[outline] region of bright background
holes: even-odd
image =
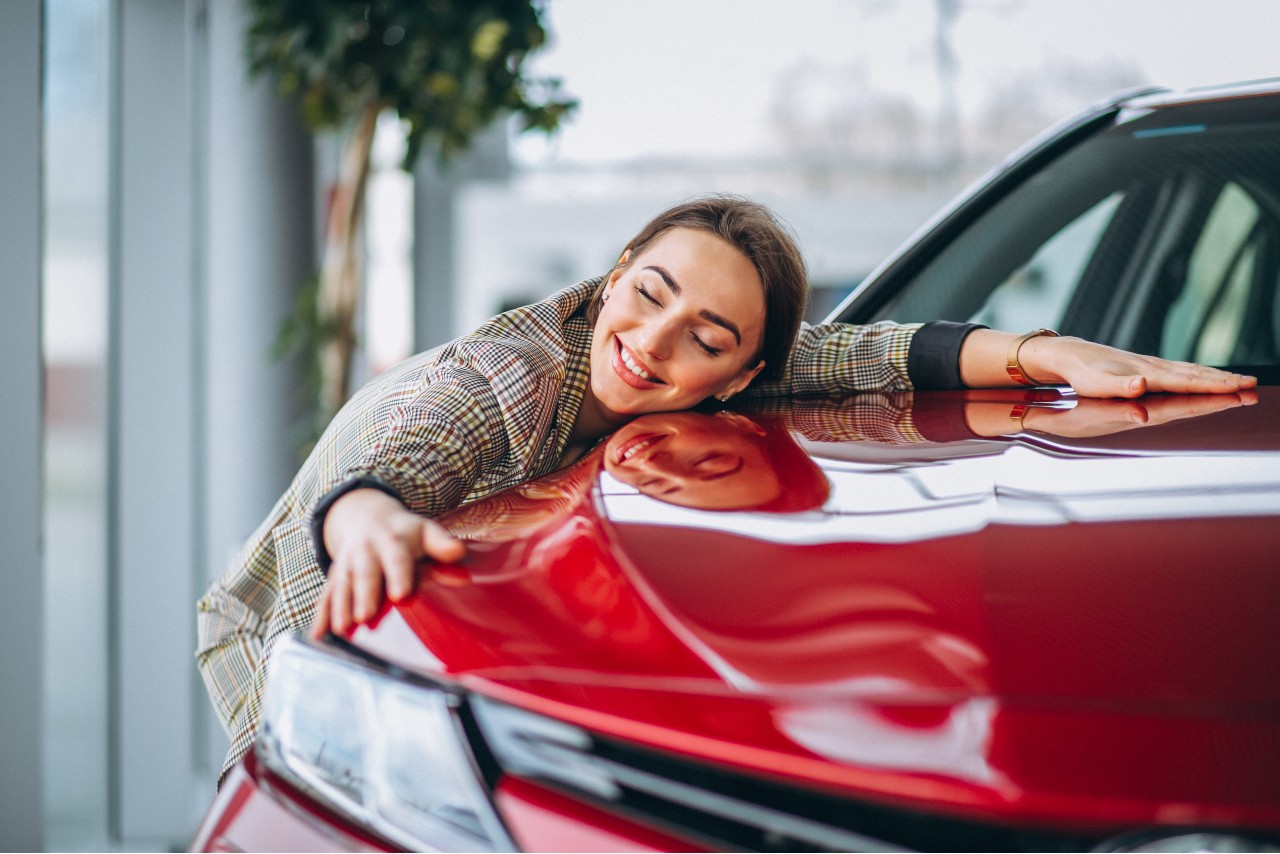
[[[583,104],[578,116],[551,147],[559,159],[590,162],[613,161],[647,155],[717,155],[767,151],[774,143],[768,112],[784,89],[787,72],[817,66],[863,83],[869,93],[906,98],[928,112],[940,109],[937,36],[940,7],[953,7],[950,42],[956,59],[955,93],[962,116],[975,119],[992,100],[1034,86],[1029,95],[1062,112],[1082,104],[1062,104],[1049,82],[1102,96],[1111,73],[1163,86],[1180,87],[1262,78],[1279,74],[1274,41],[1280,6],[1260,0],[982,0],[939,3],[928,0],[803,0],[791,3],[768,0],[649,0],[611,3],[588,0],[552,0],[547,9],[554,41],[534,66],[562,78]],[[520,152],[530,162],[540,162],[532,145]],[[827,91],[832,102],[857,93]]]
[[[236,0],[3,0],[0,4],[0,217],[5,239],[41,222],[40,239],[9,240],[0,290],[6,425],[27,419],[38,438],[5,432],[0,545],[7,585],[0,615],[5,640],[0,850],[181,850],[208,802],[226,739],[211,718],[194,666],[194,601],[266,513],[297,467],[289,432],[297,373],[266,355],[298,282],[315,268],[317,223],[337,155],[331,140],[312,141],[267,81],[244,78],[242,4]],[[510,140],[501,127],[451,175],[397,169],[398,125],[390,118],[380,127],[369,220],[364,375],[473,326],[494,312],[603,271],[645,219],[676,200],[711,190],[748,194],[772,205],[796,228],[811,266],[819,306],[838,299],[940,206],[1030,135],[1107,92],[1136,84],[1187,86],[1275,76],[1280,4],[1268,0],[552,0],[545,7],[552,43],[533,63],[582,101],[578,113],[555,138]],[[14,510],[39,503],[39,531]]]

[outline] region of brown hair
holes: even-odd
[[[765,307],[765,323],[760,349],[748,366],[763,360],[766,366],[762,373],[769,377],[779,377],[795,341],[808,298],[807,268],[790,229],[766,207],[739,196],[713,195],[694,199],[668,209],[651,220],[627,245],[631,258],[637,257],[653,242],[669,231],[678,228],[690,228],[713,233],[742,252],[754,266],[763,286]],[[593,325],[599,314],[601,297],[609,280],[606,276],[586,307],[586,316]],[[614,269],[626,266],[628,260],[620,262]]]

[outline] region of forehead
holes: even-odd
[[[732,320],[742,331],[744,345],[758,341],[764,327],[765,305],[763,285],[754,265],[743,252],[719,236],[699,229],[675,228],[659,236],[633,260],[634,269],[641,271],[658,268],[669,274],[680,292],[678,298],[695,310],[709,310]]]

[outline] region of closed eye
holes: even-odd
[[[720,348],[712,347],[700,339],[696,333],[690,333],[691,337],[696,344],[710,356],[718,356],[722,351]]]
[[[635,290],[641,297],[656,306],[661,306],[661,303],[644,288],[643,285],[636,285]]]

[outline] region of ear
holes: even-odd
[[[720,410],[714,414],[714,417],[725,420],[732,424],[739,430],[759,436],[763,436],[767,435],[767,431],[762,427],[744,415],[739,413],[726,410]]]
[[[727,393],[731,395],[735,395],[745,389],[765,367],[765,363],[762,359],[753,367],[749,368],[745,368],[735,377],[722,393]]]
[[[632,250],[628,247],[622,254],[609,276],[609,284],[612,285],[622,274],[631,258]]]
[[[618,262],[609,274],[607,278],[606,288],[612,288],[616,283],[626,269],[627,262],[631,259],[631,250],[627,249],[620,257]]]

